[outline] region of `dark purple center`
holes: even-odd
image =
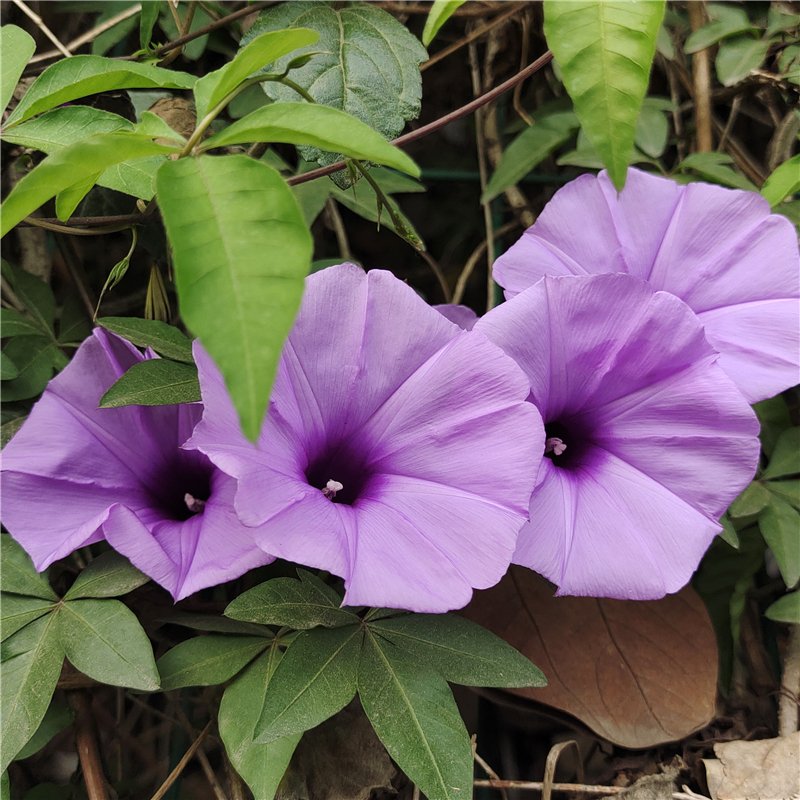
[[[333,502],[353,505],[359,497],[371,474],[370,470],[364,465],[364,457],[351,449],[347,443],[329,445],[315,458],[311,461],[305,472],[309,485],[318,489]],[[335,484],[342,484],[340,488]]]
[[[546,442],[544,455],[552,460],[553,464],[563,469],[573,469],[580,465],[583,461],[590,443],[590,435],[588,431],[571,419],[566,421],[556,420],[545,423],[545,432]]]
[[[204,456],[198,452],[180,451],[174,461],[160,470],[152,487],[153,506],[163,514],[165,519],[183,521],[203,511],[203,508],[211,493],[211,476],[214,470],[213,464]]]

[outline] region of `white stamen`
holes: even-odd
[[[336,493],[340,491],[344,488],[343,484],[337,481],[330,479],[327,483],[325,488],[321,490],[324,496],[332,500],[336,495]]]
[[[562,455],[567,448],[567,445],[558,437],[547,438],[545,445],[545,453],[553,452],[557,456]]]
[[[195,497],[187,492],[184,497],[184,501],[189,511],[193,513],[201,513],[204,509],[206,501]]]

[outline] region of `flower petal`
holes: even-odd
[[[464,330],[471,330],[474,326],[478,318],[476,313],[470,308],[466,306],[453,304],[442,304],[431,306],[435,309],[449,320],[457,325]]]

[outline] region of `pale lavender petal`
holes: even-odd
[[[583,469],[570,472],[551,467],[531,499],[531,521],[521,532],[514,562],[538,571],[559,586],[559,594],[643,600],[656,599],[678,590],[687,583],[703,554],[720,528],[718,524],[682,501],[658,482],[608,453],[597,450]]]
[[[471,330],[474,326],[478,318],[476,313],[470,308],[466,306],[453,304],[442,304],[431,306],[435,309],[449,320],[457,325],[464,330]]]

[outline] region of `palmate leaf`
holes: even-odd
[[[149,581],[149,577],[133,566],[127,558],[114,551],[109,551],[93,559],[79,575],[64,597],[65,601],[82,598],[104,598],[120,596],[128,593]]]
[[[4,25],[0,31],[0,47],[3,53],[0,83],[0,112],[4,111],[8,105],[22,73],[29,60],[36,48],[35,42],[31,36],[19,27],[12,25]]]
[[[119,89],[142,88],[191,89],[197,78],[188,74],[129,61],[122,61],[91,55],[79,55],[57,62],[43,72],[27,92],[6,123],[6,127],[11,127],[35,115],[72,100],[101,92]]]
[[[624,186],[629,156],[632,150],[639,110],[647,89],[657,34],[664,14],[665,3],[660,0],[649,2],[630,2],[626,0],[546,0],[544,29],[547,42],[561,68],[565,86],[574,104],[574,108],[583,128],[596,150],[618,191]]]
[[[419,116],[421,101],[421,78],[418,65],[428,57],[420,43],[406,28],[383,9],[367,4],[353,4],[339,8],[338,4],[300,0],[263,11],[242,41],[243,46],[267,31],[304,27],[320,32],[319,42],[295,53],[282,57],[267,68],[272,72],[283,72],[291,58],[309,50],[325,51],[301,68],[292,71],[291,79],[309,92],[317,103],[339,109],[353,115],[388,139],[396,138],[407,121]],[[297,92],[278,83],[264,83],[263,89],[271,99],[283,102],[298,100]],[[304,158],[324,165],[340,159],[335,153],[321,151],[319,146],[300,148]]]
[[[4,381],[13,379],[19,376],[19,370],[9,356],[9,355],[4,352],[0,352],[0,378]]]
[[[21,179],[3,203],[0,236],[3,236],[29,214],[58,193],[113,165],[135,158],[178,152],[178,148],[157,144],[145,135],[125,131],[93,136],[64,148],[49,156],[32,171]]]
[[[298,310],[313,248],[312,240],[293,195],[279,173],[265,164],[244,156],[200,157],[166,162],[157,175],[159,203],[173,252],[176,284],[183,319],[220,367],[246,435],[253,441],[257,438],[266,409],[281,349]]]
[[[263,34],[254,39],[246,46],[242,48],[233,60],[220,69],[207,74],[195,83],[194,92],[198,122],[234,89],[251,75],[277,59],[302,47],[315,43],[319,38],[319,33],[306,29],[298,28],[293,30],[275,31]]]
[[[0,597],[0,641],[4,641],[26,625],[53,610],[55,606],[53,601],[35,597],[3,593]]]
[[[324,721],[347,705],[356,693],[359,656],[361,650],[362,634],[360,624],[332,629],[319,628],[303,632],[291,643],[273,677],[255,728],[255,742],[268,743],[280,738],[299,733]]]
[[[0,696],[0,770],[4,771],[10,762],[34,734],[38,728],[46,712],[57,683],[64,657],[64,652],[56,635],[55,614],[49,614],[30,623],[2,643],[2,655],[0,668],[3,690]]]
[[[0,534],[0,588],[5,592],[35,597],[55,602],[59,599],[50,587],[45,576],[37,573],[30,557],[22,548],[9,534]]]
[[[774,621],[792,624],[800,624],[800,591],[794,591],[780,598],[769,606],[764,613],[766,617]]]
[[[759,515],[759,527],[764,538],[774,556],[787,587],[792,588],[796,586],[800,580],[800,547],[798,547],[798,532],[800,528],[800,513],[781,498],[773,494],[769,503]]]
[[[403,649],[367,631],[359,665],[358,680],[359,697],[365,712],[377,734],[392,757],[427,797],[437,800],[453,800],[470,797],[472,789],[472,752],[468,735],[446,680],[416,662],[403,659]]]
[[[100,682],[116,686],[123,686],[144,691],[153,691],[159,688],[159,678],[150,644],[146,634],[133,613],[121,601],[110,599],[77,599],[63,603],[56,614],[58,638],[69,661],[82,672]]]
[[[157,668],[161,678],[161,689],[166,691],[187,686],[203,686],[220,684],[231,678],[270,645],[271,638],[255,636],[232,636],[223,634],[196,637],[180,643],[163,655],[157,662]]]
[[[274,672],[281,659],[281,651],[275,643],[226,688],[219,709],[219,731],[232,764],[248,784],[256,800],[273,800],[279,784],[288,766],[302,733],[277,739],[267,744],[254,743],[254,729]]]
[[[15,759],[24,759],[36,753],[58,733],[72,723],[75,717],[75,712],[71,709],[51,702],[39,726],[27,743],[17,755]]]

